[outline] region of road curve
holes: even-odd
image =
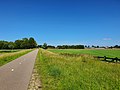
[[[15,60],[7,64],[0,67],[0,90],[27,90],[28,86],[32,73],[32,71],[34,66],[35,60],[38,52],[38,48],[37,50],[35,50]]]

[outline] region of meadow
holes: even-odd
[[[93,49],[50,49],[49,51],[56,53],[63,54],[68,54],[66,53],[71,54],[78,54],[76,55],[84,54],[96,56],[101,56],[114,57],[112,58],[116,57],[120,58],[120,49],[116,50],[118,49],[99,49],[101,50],[97,49],[99,50]]]
[[[39,75],[40,75],[40,79],[42,83],[42,89],[45,90],[120,90],[120,64],[118,63],[112,63],[102,62],[94,58],[90,55],[89,50],[87,50],[88,52],[86,53],[79,50],[46,50],[40,49],[36,60],[35,68],[36,68]],[[60,53],[82,54],[81,53],[85,55],[80,56],[76,56],[60,55],[62,54]],[[116,53],[120,51],[115,50],[116,55],[112,54],[107,54],[106,52],[108,52],[110,50],[105,51],[105,52],[105,55],[108,55],[116,56],[120,56]],[[100,53],[95,52],[92,49],[93,55],[99,55],[98,54],[103,55],[103,53],[101,54],[103,51],[100,51]]]
[[[22,50],[0,50],[0,66],[1,66],[19,57],[23,55],[28,53],[29,52],[33,50],[31,49],[26,50],[28,49],[24,50],[26,49]]]

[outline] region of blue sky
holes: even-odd
[[[97,45],[103,45],[107,46],[119,44],[120,46],[120,1],[118,0],[0,0],[0,40],[5,40],[12,41],[26,37],[34,37],[38,43],[38,44],[42,44],[45,42],[52,45],[67,44],[76,44]]]

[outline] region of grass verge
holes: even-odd
[[[87,55],[76,57],[65,56],[57,54],[44,50],[40,49],[38,53],[36,64],[37,71],[40,76],[40,77],[42,84],[42,89],[45,90],[120,90],[120,64],[102,62],[95,60],[91,56]]]
[[[26,53],[33,51],[30,49],[28,50],[21,50],[17,52],[6,53],[1,55],[0,56],[0,66],[1,66],[19,57],[25,54],[28,54]]]

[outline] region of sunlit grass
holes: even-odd
[[[54,53],[44,50],[40,49],[37,58],[36,65],[38,72],[41,77],[42,82],[43,90],[120,90],[120,64],[115,63],[111,63],[101,62],[97,60],[95,60],[92,56],[88,55],[80,56],[76,57],[72,56],[73,57],[67,56],[65,56]]]
[[[14,51],[7,53],[9,52],[6,53],[2,51],[2,53],[0,53],[0,66],[1,66],[19,57],[33,50],[30,49],[28,50],[20,50],[16,51],[12,52]]]
[[[108,49],[97,50],[93,49],[50,49],[52,50],[48,50],[56,53],[63,53],[76,54],[87,54],[97,56],[103,56],[112,57],[116,57],[120,58],[120,49],[116,50],[117,49],[110,49],[112,50]]]

